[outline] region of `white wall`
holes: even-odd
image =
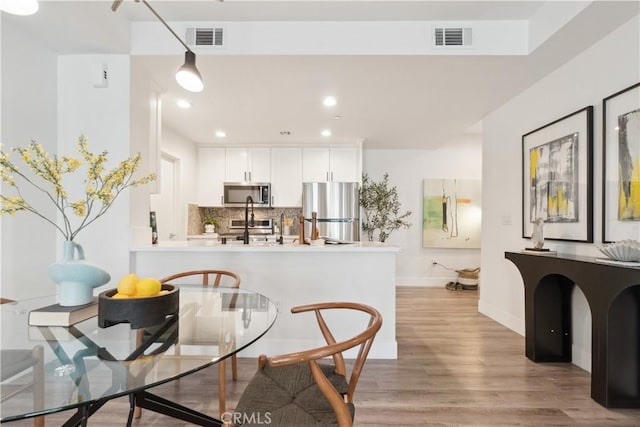
[[[199,55],[338,55],[525,55],[528,51],[528,22],[523,20],[429,21],[309,21],[243,21],[227,21],[223,23],[226,45],[222,48],[199,47],[194,51]],[[181,54],[184,50],[160,22],[135,22],[132,26],[132,54],[151,55]],[[432,27],[445,25],[455,25],[473,26],[473,48],[454,51],[431,46]],[[177,34],[184,34],[189,27],[220,26],[220,22],[211,21],[187,22],[171,21],[170,25]]]
[[[90,151],[96,152],[108,151],[109,167],[114,166],[131,155],[130,142],[130,60],[128,55],[69,55],[58,57],[58,153],[75,153],[77,138],[82,133],[88,138]],[[107,213],[81,232],[74,241],[83,245],[88,260],[95,263],[110,273],[112,278],[111,285],[107,284],[103,288],[113,287],[114,282],[129,272],[129,245],[130,237],[129,200],[125,194],[118,198]],[[109,82],[107,88],[96,88],[92,86],[91,71],[96,64],[106,64],[109,71]],[[69,187],[69,192],[84,194],[83,178],[79,176]],[[60,252],[63,243],[59,240],[57,245]]]
[[[601,240],[602,118],[602,98],[640,81],[640,19],[636,17],[486,117],[483,124],[483,193],[482,280],[479,305],[480,311],[519,333],[524,334],[524,296],[522,280],[515,266],[504,259],[504,251],[519,251],[530,241],[521,239],[521,135],[589,105],[594,105],[594,235],[597,243]],[[574,362],[585,369],[590,370],[590,314],[583,295],[576,289],[573,300],[574,340],[573,346]],[[595,256],[599,254],[594,244],[573,244],[548,241],[545,246],[567,253]]]
[[[480,265],[480,249],[454,249],[422,248],[422,213],[423,180],[440,178],[481,179],[482,153],[481,142],[479,136],[468,141],[433,150],[363,150],[363,172],[368,174],[375,181],[381,180],[385,172],[389,174],[390,185],[397,187],[402,212],[409,210],[413,213],[407,220],[413,225],[408,229],[401,229],[393,232],[387,241],[388,244],[401,247],[402,251],[397,258],[397,284],[404,286],[444,286],[447,282],[456,277],[456,273],[431,264],[433,259],[451,268],[476,267]]]
[[[197,199],[196,189],[197,171],[197,149],[195,143],[187,139],[170,128],[163,126],[162,133],[161,151],[169,155],[175,159],[174,163],[177,167],[176,174],[177,187],[176,188],[176,223],[178,224],[176,240],[185,240],[187,235],[187,203],[194,203]]]
[[[139,169],[140,175],[145,175],[151,172],[158,174],[159,146],[161,137],[160,120],[162,101],[161,88],[152,80],[148,70],[133,57],[131,57],[131,89],[130,108],[131,115],[130,128],[131,153],[139,152],[142,156],[143,161]],[[151,233],[149,213],[150,209],[150,194],[158,192],[159,179],[147,185],[131,188],[127,195],[130,202],[129,211],[132,233],[132,243],[137,244],[147,243],[151,241]]]
[[[11,147],[24,146],[34,139],[49,152],[56,152],[56,93],[57,63],[55,54],[3,19],[2,28],[2,90],[1,141],[5,151]],[[46,267],[56,261],[55,228],[29,212],[20,212],[13,216],[3,215],[0,254],[1,271],[0,292],[2,296],[17,299],[55,293],[55,287],[47,276]],[[29,201],[40,200],[39,209],[45,216],[53,217],[55,213],[53,205],[36,192],[25,189],[24,195]],[[7,186],[2,186],[2,192],[7,191]]]

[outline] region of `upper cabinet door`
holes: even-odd
[[[227,147],[226,152],[226,182],[270,182],[270,148]]]
[[[271,148],[251,148],[249,157],[250,161],[248,172],[248,181],[257,182],[263,182],[267,183],[271,181]]]
[[[334,147],[330,149],[330,181],[347,182],[359,182],[358,171],[358,151],[356,147]]]
[[[275,147],[271,149],[271,175],[272,207],[302,207],[302,148],[298,147]]]
[[[223,183],[225,179],[225,149],[218,147],[200,147],[198,150],[198,204],[201,206],[214,206],[218,207],[223,205]]]
[[[249,152],[247,148],[239,147],[226,147],[226,177],[225,181],[230,182],[243,182],[251,180],[248,177]]]
[[[357,147],[303,147],[303,182],[324,182],[329,181],[352,182],[359,182],[359,152]]]
[[[330,149],[327,147],[303,147],[303,182],[325,182],[330,180]]]

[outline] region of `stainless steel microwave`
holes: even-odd
[[[271,194],[270,183],[238,182],[224,182],[224,206],[229,207],[244,207],[248,196],[252,197],[254,207],[271,207]]]

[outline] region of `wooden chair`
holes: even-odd
[[[382,317],[376,309],[362,304],[345,302],[314,304],[292,308],[291,313],[314,312],[320,329],[327,345],[309,350],[269,357],[261,355],[258,362],[258,370],[244,391],[233,414],[232,422],[239,426],[249,426],[263,424],[267,413],[272,425],[285,426],[296,426],[322,424],[336,425],[340,427],[352,427],[355,413],[353,399],[357,383],[373,341],[382,324]],[[325,321],[322,312],[333,310],[355,310],[369,314],[368,324],[364,331],[351,338],[337,342]],[[342,352],[360,346],[349,377]],[[333,364],[319,361],[332,356]]]
[[[43,385],[44,377],[44,349],[42,345],[37,345],[32,350],[24,349],[4,349],[0,350],[0,382],[5,380],[28,370],[32,369],[32,377],[29,382],[14,388],[5,394],[0,396],[0,403],[18,394],[27,389],[32,388],[34,401],[34,409],[42,408],[44,401],[44,389]],[[34,427],[45,427],[45,416],[39,416],[34,418]],[[10,303],[15,301],[5,298],[0,298],[0,304]]]
[[[195,270],[191,271],[183,272],[168,276],[159,281],[164,284],[171,282],[175,282],[183,278],[191,278],[194,276],[202,276],[202,283],[203,287],[212,286],[215,288],[220,287],[239,288],[241,281],[239,275],[233,272],[222,270]],[[222,360],[218,363],[219,379],[219,406],[220,414],[224,413],[226,409],[226,360]],[[235,354],[231,356],[232,372],[232,377],[233,381],[237,381],[237,357]]]

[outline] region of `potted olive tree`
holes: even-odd
[[[388,173],[385,173],[381,182],[373,182],[366,173],[363,174],[362,185],[359,191],[360,206],[362,207],[364,213],[364,217],[362,221],[362,229],[369,241],[374,241],[377,236],[377,241],[384,242],[394,230],[401,228],[407,228],[412,225],[405,220],[411,215],[411,211],[400,213],[401,204],[398,200],[397,190],[395,186],[389,188]]]
[[[203,218],[203,223],[205,231],[205,233],[214,233],[215,231],[215,227],[218,226],[218,222],[216,218],[214,216],[208,215]]]

